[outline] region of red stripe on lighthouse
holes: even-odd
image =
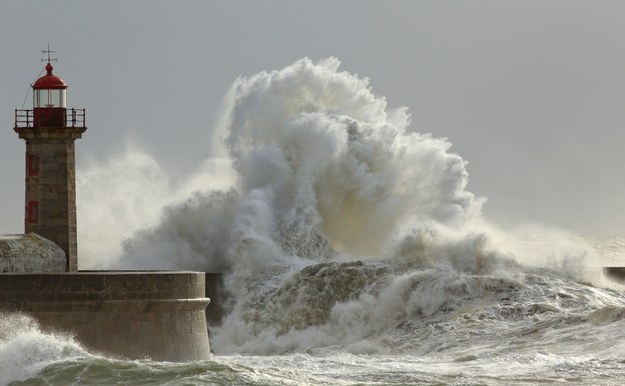
[[[40,222],[39,221],[39,201],[35,200],[32,200],[28,202],[27,211],[27,215],[28,223],[32,223],[31,224]]]

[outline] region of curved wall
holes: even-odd
[[[35,317],[44,330],[66,331],[74,333],[77,340],[91,350],[109,355],[133,359],[149,358],[161,361],[193,361],[210,359],[210,355],[205,310],[210,301],[205,295],[205,274],[199,272],[159,271],[145,272],[108,271],[85,271],[70,273],[10,273],[0,274],[0,310],[26,312]]]
[[[34,233],[27,234],[5,235],[0,235],[0,273],[5,272],[65,272],[67,259],[63,250],[53,242],[42,237]]]

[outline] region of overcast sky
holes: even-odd
[[[304,56],[317,60],[334,55],[342,61],[342,69],[369,78],[374,94],[386,96],[390,107],[407,106],[413,117],[412,129],[450,139],[452,150],[469,162],[470,191],[489,199],[483,210],[488,218],[507,227],[529,221],[585,232],[625,232],[625,44],[625,1],[498,1],[132,1],[15,1],[0,1],[0,115],[5,128],[0,133],[0,233],[23,233],[24,144],[13,131],[14,109],[22,107],[30,85],[43,69],[41,50],[49,43],[58,56],[54,71],[68,83],[68,107],[86,107],[88,132],[77,143],[78,172],[90,159],[105,162],[120,155],[128,141],[152,155],[172,178],[185,175],[210,155],[211,130],[224,95],[236,77],[281,68]],[[29,93],[24,108],[31,108],[33,95]]]

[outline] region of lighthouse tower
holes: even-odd
[[[80,138],[86,130],[84,109],[67,109],[66,104],[67,85],[61,78],[53,73],[50,56],[53,51],[47,50],[48,56],[45,75],[36,80],[32,85],[33,93],[33,110],[15,110],[15,120],[14,131],[26,142],[25,169],[25,233],[33,232],[58,244],[65,252],[67,260],[66,272],[77,272],[76,194],[75,179],[75,158],[74,141]]]

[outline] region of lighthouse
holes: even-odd
[[[35,318],[42,331],[68,331],[86,348],[99,353],[134,359],[151,358],[158,361],[205,361],[211,358],[208,336],[206,309],[211,299],[205,296],[207,289],[215,294],[219,289],[222,275],[214,273],[208,283],[204,272],[174,271],[78,271],[77,258],[75,160],[74,142],[86,131],[84,109],[67,108],[67,84],[54,71],[48,49],[48,59],[45,68],[46,73],[33,83],[33,109],[15,111],[14,131],[26,142],[25,169],[25,234],[0,235],[0,316],[7,312],[26,313]],[[216,309],[211,315],[216,322],[221,314]]]
[[[58,244],[65,252],[67,261],[66,272],[77,272],[76,190],[75,177],[75,152],[74,143],[86,130],[84,109],[67,109],[67,86],[63,79],[54,74],[50,56],[53,51],[48,50],[43,52],[49,54],[45,68],[46,74],[37,79],[32,85],[33,97],[33,108],[26,110],[15,110],[15,121],[14,130],[26,143],[25,166],[25,233],[35,233]]]

